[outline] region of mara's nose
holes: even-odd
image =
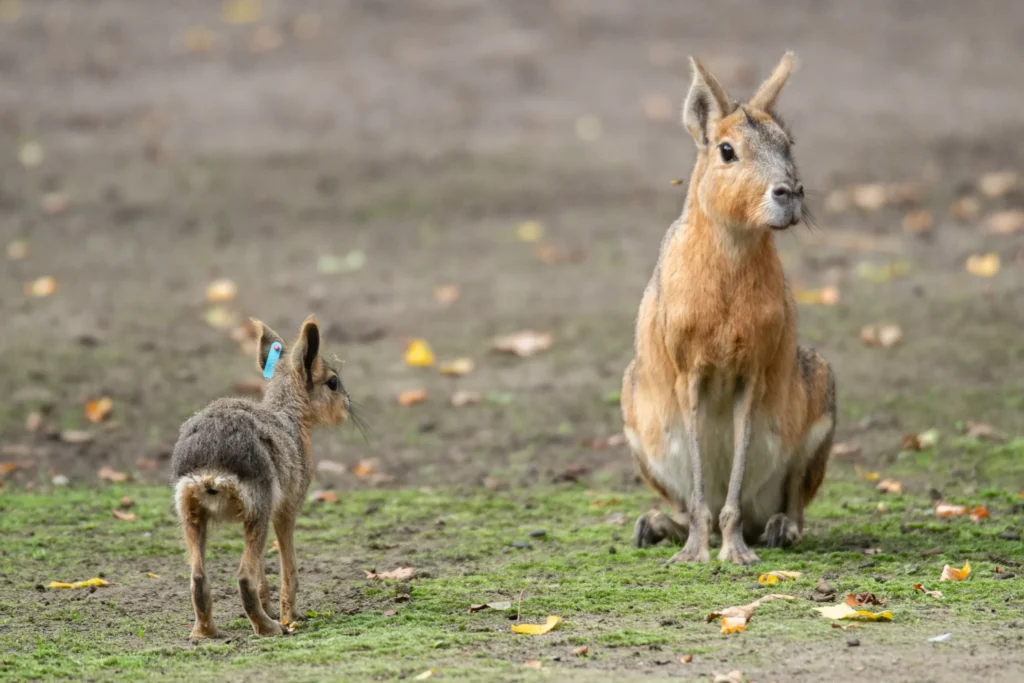
[[[780,203],[787,203],[794,198],[802,198],[804,194],[804,190],[802,184],[797,183],[795,186],[788,183],[778,183],[772,187],[772,195],[775,200]]]

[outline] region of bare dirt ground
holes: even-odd
[[[766,2],[574,1],[264,2],[260,20],[240,26],[224,23],[219,2],[106,0],[81,2],[21,2],[18,20],[0,24],[0,242],[26,241],[28,258],[4,262],[0,285],[0,440],[11,460],[28,462],[11,479],[47,483],[55,473],[90,481],[101,464],[132,471],[141,481],[162,481],[178,424],[194,410],[256,373],[226,332],[206,322],[205,288],[217,276],[239,284],[232,313],[257,316],[289,335],[310,311],[326,325],[329,348],[347,360],[345,379],[376,434],[366,442],[352,429],[316,440],[316,456],[348,464],[377,457],[378,479],[325,474],[334,487],[526,484],[556,478],[570,466],[623,487],[638,487],[626,451],[589,445],[621,429],[614,393],[631,351],[633,318],[663,232],[679,212],[684,190],[668,181],[689,174],[694,146],[676,118],[689,78],[686,53],[702,54],[736,95],[747,95],[787,47],[803,62],[781,99],[781,111],[798,139],[795,152],[820,222],[817,232],[800,227],[778,238],[792,281],[803,288],[838,287],[838,306],[802,306],[802,335],[833,361],[840,386],[840,439],[859,442],[866,466],[895,458],[901,433],[978,418],[1014,435],[1024,431],[1022,312],[1024,233],[992,236],[979,227],[990,212],[1023,206],[1024,189],[983,201],[980,218],[957,222],[946,211],[951,201],[974,191],[980,173],[1024,167],[1024,5],[1006,0],[967,5],[958,1]],[[934,228],[924,235],[906,234],[901,225],[907,206],[831,213],[823,206],[830,190],[860,182],[914,182],[921,188],[913,204],[933,212]],[[404,366],[401,354],[409,337],[428,338],[440,357],[472,356],[479,369],[460,380]],[[526,327],[554,333],[553,349],[525,362],[488,353],[491,337]],[[581,258],[549,265],[515,236],[517,223],[541,220],[547,243]],[[905,343],[892,350],[865,349],[857,337],[863,324],[899,322]],[[25,416],[42,408],[52,429],[92,428],[90,443],[72,444],[24,429]],[[97,395],[114,398],[113,428],[83,424],[82,404]],[[1002,257],[997,277],[976,278],[964,270],[966,256],[989,251]],[[26,298],[24,283],[49,274],[60,290],[46,298]],[[862,273],[895,261],[910,263],[908,272],[879,283]],[[429,401],[412,409],[396,405],[398,391],[426,386]],[[456,388],[480,391],[484,402],[456,410],[447,401]],[[45,159],[30,169],[18,159],[27,142],[39,142]],[[435,301],[435,286],[459,284],[462,298],[448,306]],[[323,272],[355,250],[366,262],[351,272]],[[974,470],[963,477],[987,485],[992,476]]]

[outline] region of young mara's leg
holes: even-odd
[[[185,542],[188,550],[191,573],[191,594],[195,617],[195,622],[190,638],[196,639],[221,637],[213,622],[212,607],[212,597],[204,565],[208,520],[198,501],[189,501],[184,512],[183,526]]]
[[[238,583],[244,609],[252,625],[254,633],[258,635],[280,635],[282,631],[280,624],[269,617],[263,607],[258,590],[261,582],[265,582],[263,559],[268,533],[268,520],[261,519],[257,521],[248,520],[244,522],[245,545],[238,575]]]
[[[295,514],[290,511],[286,512],[281,511],[274,520],[274,525],[280,552],[281,585],[280,598],[280,617],[282,623],[287,624],[295,620],[296,605],[295,598],[298,586],[298,582],[294,542]]]

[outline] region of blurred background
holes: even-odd
[[[365,439],[352,425],[314,437],[322,487],[458,484],[496,488],[584,477],[613,486],[639,486],[620,434],[618,390],[631,351],[634,316],[664,232],[681,207],[695,146],[677,120],[689,80],[687,53],[700,54],[736,98],[747,98],[789,47],[802,63],[780,100],[819,227],[800,226],[776,238],[800,304],[802,341],[818,347],[837,369],[840,406],[838,472],[897,458],[909,434],[970,431],[979,422],[999,438],[1024,429],[1024,305],[1024,118],[1024,4],[1008,0],[964,4],[955,0],[697,2],[588,0],[260,1],[0,0],[0,330],[0,477],[42,488],[103,477],[164,481],[179,423],[216,396],[260,391],[246,317],[257,316],[289,338],[307,313],[317,313],[326,331],[326,350],[346,360],[344,380],[373,432]],[[999,475],[975,462],[966,467],[980,484]]]

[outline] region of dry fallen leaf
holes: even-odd
[[[861,454],[861,447],[850,443],[840,442],[833,445],[830,453],[830,457],[835,458],[855,458]]]
[[[479,392],[468,390],[459,390],[452,395],[451,404],[455,407],[461,407],[482,401],[482,396]]]
[[[794,596],[779,594],[769,594],[760,599],[746,605],[729,607],[709,614],[705,619],[709,622],[716,618],[721,617],[721,633],[725,634],[743,631],[753,615],[756,608],[765,602],[779,599],[794,600]]]
[[[1024,231],[1024,210],[1020,209],[1013,209],[992,214],[986,221],[986,231],[991,234],[1006,235]]]
[[[206,292],[206,297],[209,302],[214,303],[223,303],[231,301],[235,298],[237,291],[237,286],[231,279],[225,278],[221,278],[211,282],[207,287]]]
[[[663,94],[647,94],[642,101],[642,107],[645,115],[648,119],[656,121],[665,121],[673,119],[675,115],[675,104],[674,100]]]
[[[433,668],[431,668],[414,677],[414,680],[426,680],[433,676],[435,672]]]
[[[25,425],[26,431],[33,433],[37,432],[44,426],[44,418],[41,412],[37,411],[32,411],[26,416]]]
[[[886,602],[886,600],[877,598],[872,592],[863,592],[855,594],[849,593],[846,599],[846,604],[854,608],[866,605],[870,605],[883,606]]]
[[[413,367],[427,367],[432,366],[435,362],[435,357],[427,342],[422,339],[413,339],[408,344],[405,352],[404,359],[406,364]]]
[[[260,20],[262,13],[262,4],[261,0],[228,0],[223,4],[222,17],[225,22],[231,24],[243,24],[254,23]]]
[[[413,578],[416,570],[412,567],[401,567],[393,570],[380,573],[373,571],[365,571],[366,579],[377,580],[397,580],[404,581]]]
[[[693,657],[695,657],[691,654],[687,654],[680,657],[680,663],[690,663],[693,661]]]
[[[113,401],[108,397],[102,397],[102,398],[90,400],[85,404],[84,413],[85,418],[90,422],[94,424],[99,424],[109,415],[113,407]]]
[[[904,231],[913,234],[921,234],[929,232],[934,228],[934,218],[931,212],[926,210],[916,210],[908,213],[904,216],[902,226]]]
[[[937,590],[930,590],[926,589],[923,585],[918,583],[913,585],[914,590],[929,596],[933,598],[940,599],[943,597],[941,592]]]
[[[463,357],[441,363],[439,369],[441,374],[451,376],[464,376],[473,372],[475,368],[474,361],[470,358]]]
[[[534,669],[538,670],[542,670],[544,668],[539,660],[527,660],[524,664],[525,667]]]
[[[870,547],[863,550],[863,554],[867,556],[873,556],[882,554],[882,548]]]
[[[951,203],[948,209],[949,215],[956,220],[965,223],[972,222],[978,218],[981,212],[981,203],[976,197],[970,196],[965,196]]]
[[[815,290],[808,290],[800,288],[794,288],[794,294],[795,298],[798,303],[827,305],[834,305],[839,302],[840,296],[838,288],[834,286],[827,286],[823,288]]]
[[[911,270],[911,265],[908,261],[902,260],[899,260],[879,265],[868,261],[863,261],[857,265],[856,270],[858,276],[869,281],[877,283],[882,283],[887,282],[893,279],[907,275]]]
[[[135,506],[135,501],[131,497],[127,496],[123,496],[119,502],[119,507],[122,509],[129,509]]]
[[[114,517],[122,521],[136,521],[137,517],[136,513],[126,512],[120,509],[113,509],[112,512]]]
[[[550,265],[562,263],[572,263],[581,261],[584,255],[583,251],[579,249],[565,250],[551,243],[544,243],[538,245],[535,250],[535,254],[540,262]]]
[[[1007,436],[990,425],[983,423],[968,421],[965,424],[966,436],[972,437],[984,440],[997,441],[1005,441]]]
[[[879,492],[886,493],[898,494],[902,493],[902,485],[899,481],[888,479],[886,479],[879,482],[876,487]]]
[[[724,674],[717,672],[713,672],[713,676],[712,683],[744,683],[744,676],[742,672],[738,670],[734,670]]]
[[[970,510],[970,517],[971,521],[977,523],[984,519],[989,518],[990,515],[988,509],[984,506],[976,506]]]
[[[902,331],[899,325],[891,324],[871,324],[863,327],[860,332],[860,338],[862,342],[868,346],[874,346],[886,348],[890,348],[899,345],[902,340]]]
[[[459,299],[461,295],[461,289],[459,285],[453,284],[435,286],[434,293],[435,300],[440,303],[447,304],[453,303]]]
[[[937,517],[942,518],[949,518],[961,516],[968,514],[968,507],[961,505],[956,505],[940,502],[935,505],[934,510]]]
[[[519,241],[526,242],[537,242],[544,236],[544,228],[543,224],[535,220],[528,220],[520,223],[517,227],[516,233]]]
[[[573,649],[573,655],[577,657],[584,657],[588,655],[589,651],[589,646],[583,645],[585,646],[579,646]]]
[[[51,276],[44,276],[25,284],[24,289],[26,296],[35,297],[44,297],[52,295],[56,292],[58,287],[56,279]]]
[[[498,602],[494,602],[470,605],[469,609],[469,613],[472,614],[486,609],[507,610],[511,608],[511,602],[507,601],[500,601]]]
[[[552,615],[547,617],[545,624],[516,624],[511,626],[512,632],[516,633],[532,635],[542,635],[547,633],[554,629],[561,620],[561,617]]]
[[[48,215],[57,215],[66,212],[70,205],[70,197],[64,193],[55,191],[44,194],[41,200],[41,207],[43,212]]]
[[[761,574],[758,578],[759,585],[770,585],[785,581],[798,579],[802,577],[802,572],[781,570],[777,570]]]
[[[886,205],[888,197],[888,193],[885,186],[880,183],[871,183],[858,185],[851,188],[851,198],[854,204],[859,208],[866,211],[876,211],[882,208]]]
[[[841,620],[864,621],[893,621],[893,614],[889,611],[875,613],[865,610],[856,610],[845,602],[834,605],[814,608],[827,618]]]
[[[414,388],[400,392],[397,397],[397,400],[400,405],[409,406],[424,402],[427,398],[427,391],[423,388]]]
[[[368,478],[377,474],[379,462],[376,458],[362,459],[353,469],[353,473],[360,478]]]
[[[958,569],[947,564],[943,568],[939,581],[963,581],[967,579],[972,571],[968,560],[962,568]]]
[[[310,500],[317,502],[324,502],[332,504],[338,503],[338,498],[336,493],[331,490],[318,490],[311,493]]]
[[[94,587],[105,587],[111,585],[105,580],[99,577],[71,583],[53,581],[47,586],[52,589],[74,589]]]
[[[114,469],[108,466],[104,466],[99,469],[98,473],[99,479],[115,483],[121,483],[127,481],[129,477],[126,473],[114,470]]]
[[[914,451],[921,451],[933,447],[938,443],[939,437],[939,431],[932,429],[918,434],[911,433],[903,435],[901,447],[903,450]]]
[[[206,26],[196,26],[188,29],[185,33],[182,40],[183,45],[186,52],[195,54],[212,52],[216,47],[218,40],[217,35]]]
[[[965,263],[965,268],[969,273],[978,277],[992,277],[998,273],[1000,269],[1000,259],[998,254],[994,253],[988,253],[983,255],[972,255],[968,257]]]
[[[214,305],[205,312],[204,318],[207,324],[216,329],[226,329],[235,327],[236,323],[236,317],[234,313],[225,307],[220,305]]]
[[[317,472],[324,474],[345,474],[347,471],[347,467],[342,463],[325,459],[317,461]]]
[[[22,240],[16,240],[9,243],[6,248],[6,255],[8,260],[13,261],[20,261],[27,258],[29,249],[28,247],[28,243]]]
[[[495,338],[492,342],[492,348],[496,351],[515,354],[521,357],[528,357],[550,348],[553,343],[553,336],[549,333],[543,333],[530,330],[525,330]]]
[[[978,180],[978,188],[981,193],[987,197],[992,198],[999,198],[1013,191],[1018,182],[1018,175],[1016,171],[1010,170],[1002,170],[1004,171],[990,172],[985,174]]]
[[[88,443],[92,441],[94,437],[91,431],[74,429],[67,429],[60,432],[59,437],[62,442],[74,445],[80,445]]]

